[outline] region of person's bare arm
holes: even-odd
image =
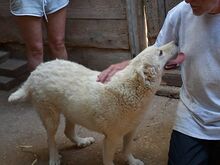
[[[122,70],[129,64],[129,60],[125,61],[124,61],[120,63],[110,65],[110,66],[99,74],[97,78],[97,82],[106,83],[109,81],[110,81],[111,77],[116,73],[121,70]]]

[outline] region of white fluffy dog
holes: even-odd
[[[164,65],[177,53],[177,49],[174,43],[172,42],[159,48],[152,46],[147,48],[134,58],[126,68],[113,76],[111,81],[106,84],[96,82],[97,76],[101,72],[93,71],[77,63],[61,60],[56,60],[39,65],[35,71],[33,71],[27,80],[20,89],[9,96],[9,102],[20,101],[31,101],[38,113],[46,129],[48,138],[50,165],[60,165],[60,157],[55,142],[55,136],[59,122],[60,112],[65,116],[66,122],[65,135],[73,142],[80,146],[86,146],[94,142],[94,138],[90,137],[82,138],[78,136],[74,130],[75,124],[81,125],[87,128],[101,133],[105,135],[103,155],[103,165],[113,165],[114,154],[117,147],[117,143],[123,138],[123,151],[127,160],[130,165],[143,165],[143,162],[133,157],[130,151],[132,139],[136,129],[143,117],[148,105],[149,105],[161,81],[162,73]]]

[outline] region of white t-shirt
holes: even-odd
[[[179,47],[179,51],[185,53],[186,58],[181,67],[181,74],[183,82],[180,94],[180,102],[177,109],[176,121],[174,127],[174,129],[187,135],[201,139],[220,140],[220,14],[205,14],[201,16],[197,16],[193,15],[190,5],[183,1],[171,10],[168,14],[156,41],[155,45],[160,46],[170,41],[174,40]]]

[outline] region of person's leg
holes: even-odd
[[[16,16],[16,21],[21,33],[23,39],[25,43],[27,51],[28,69],[31,71],[35,69],[37,65],[39,65],[42,61],[43,63],[43,48],[42,33],[42,29],[41,18],[37,17],[27,16]]]
[[[208,165],[208,152],[206,147],[203,143],[203,141],[192,137],[188,136],[176,131],[173,131],[171,136],[169,152],[168,159],[168,165]]]
[[[56,12],[48,15],[47,29],[48,37],[48,43],[51,50],[52,56],[53,58],[66,59],[67,59],[67,52],[65,46],[65,33],[66,15],[66,7],[64,7]]]
[[[220,141],[213,141],[209,143],[212,143],[210,144],[209,145],[209,150],[210,154],[209,161],[209,165],[220,165],[220,154],[219,156],[220,152]]]

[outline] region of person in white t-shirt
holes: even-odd
[[[176,118],[171,137],[169,150],[168,163],[170,165],[220,165],[220,74],[220,0],[185,0],[169,11],[162,28],[155,43],[156,46],[160,46],[173,40],[178,44],[180,54],[176,60],[170,62],[167,66],[172,65],[185,59],[181,66],[181,76],[183,82],[180,93],[180,100],[177,109]],[[129,61],[124,61],[124,62],[117,64],[111,66],[105,70],[98,76],[97,81],[105,83],[109,81],[112,75],[127,66]]]

